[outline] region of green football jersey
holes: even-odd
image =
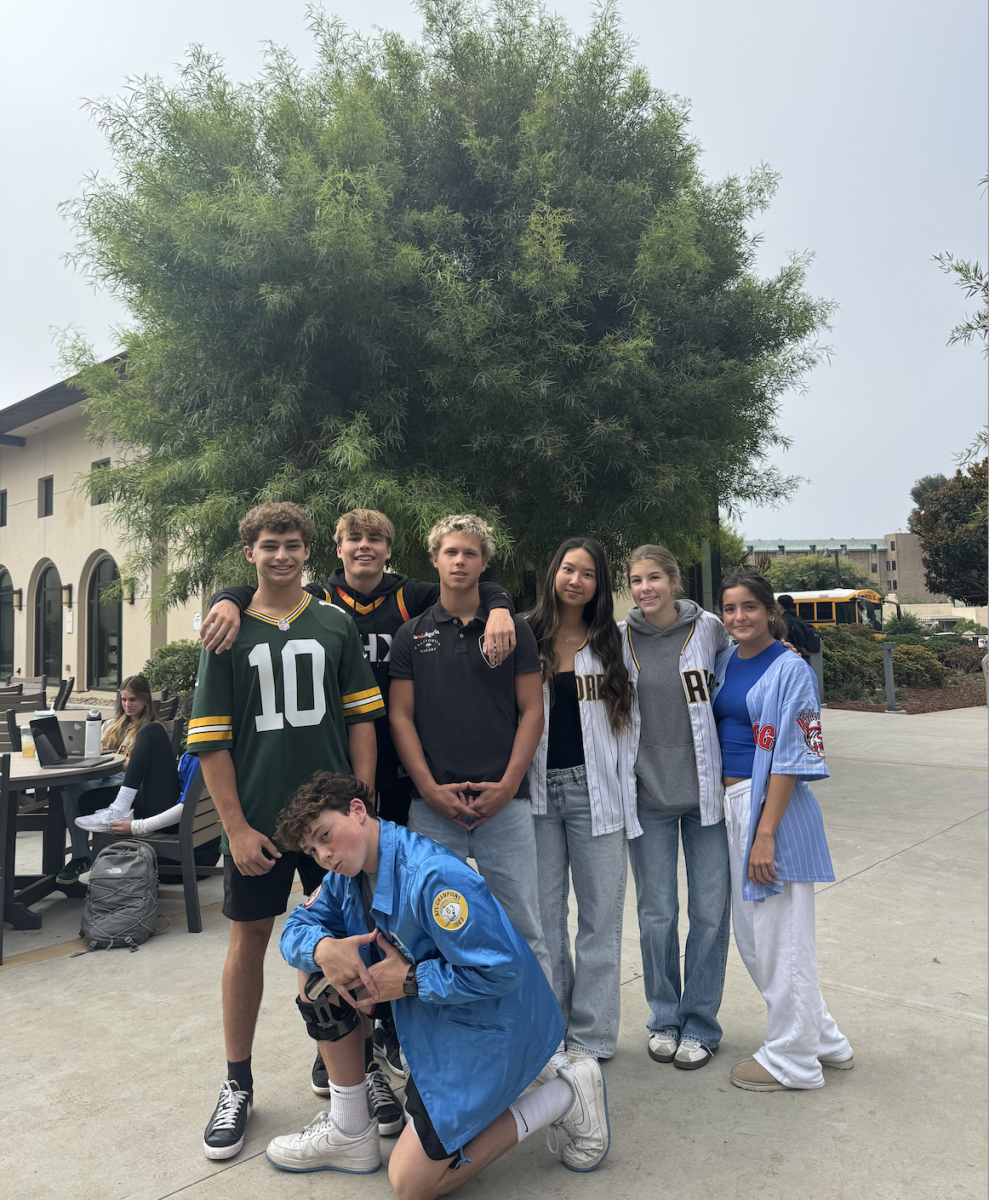
[[[297,608],[282,621],[247,608],[235,645],[222,655],[202,651],[186,749],[191,754],[220,750],[232,752],[240,804],[250,826],[271,838],[281,811],[298,786],[318,770],[351,773],[347,726],[384,716],[385,707],[354,622],[336,607],[307,593]],[[225,833],[220,844],[223,853],[230,852]]]

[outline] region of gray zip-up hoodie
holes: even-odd
[[[637,802],[640,807],[682,813],[699,806],[699,788],[693,735],[680,667],[680,655],[691,624],[702,610],[693,600],[679,599],[677,621],[663,631],[648,622],[637,606],[628,612],[628,622],[635,636],[635,650],[639,663],[637,687],[641,726],[636,764]]]

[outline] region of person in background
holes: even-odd
[[[737,643],[717,656],[714,710],[721,745],[732,884],[733,927],[740,956],[767,1004],[766,1040],[756,1054],[732,1067],[730,1082],[741,1089],[762,1092],[823,1087],[823,1066],[846,1070],[853,1066],[853,1049],[827,1010],[820,988],[816,956],[814,883],[835,880],[820,809],[808,783],[827,778],[816,681],[810,667],[778,640],[785,626],[770,585],[759,573],[741,568],[723,578],[718,599],[726,628]]]
[[[650,1008],[648,1050],[651,1059],[691,1071],[706,1066],[721,1041],[722,1029],[717,1017],[723,994],[729,937],[730,887],[728,843],[723,813],[720,748],[710,702],[716,655],[730,644],[722,622],[690,599],[680,598],[681,580],[678,562],[665,547],[650,544],[637,548],[627,559],[627,576],[635,605],[621,624],[628,668],[636,684],[641,722],[635,766],[638,816],[644,834],[628,843],[636,890],[645,993]],[[677,854],[682,840],[687,879],[688,930],[681,983]]]
[[[783,594],[778,597],[778,603],[782,611],[782,615],[785,626],[785,639],[805,661],[809,661],[811,655],[821,650],[821,639],[815,628],[799,616],[793,599],[789,594]]]
[[[134,675],[123,680],[118,695],[115,716],[110,722],[105,723],[101,735],[101,748],[104,753],[122,754],[128,759],[134,747],[138,732],[150,724],[156,724],[164,732],[154,715],[150,686],[144,676]],[[72,858],[57,876],[58,882],[73,883],[91,867],[89,835],[92,828],[108,830],[109,826],[102,818],[95,826],[80,824],[80,799],[85,793],[103,788],[126,787],[125,776],[128,764],[125,760],[124,770],[108,777],[62,787],[62,799],[65,821],[69,834]],[[130,810],[125,802],[136,794],[136,788],[126,790],[123,799],[124,806],[117,809],[119,816]]]
[[[566,1052],[608,1060],[615,1052],[620,1023],[621,946],[628,846],[641,832],[636,816],[634,764],[638,715],[634,689],[623,659],[622,641],[613,617],[611,579],[603,546],[592,538],[574,537],[562,542],[550,565],[536,607],[525,616],[538,644],[542,673],[544,723],[542,735],[528,774],[534,820],[541,923],[553,974],[552,983],[566,1022]],[[576,901],[578,927],[572,955],[568,930],[568,906],[571,877]]]

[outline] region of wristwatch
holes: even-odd
[[[409,968],[403,984],[403,992],[405,996],[417,997],[419,992],[416,974],[417,967],[414,962]]]

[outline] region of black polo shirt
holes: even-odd
[[[502,778],[510,760],[518,723],[514,677],[541,671],[536,641],[527,622],[515,615],[516,648],[504,663],[491,668],[483,653],[484,630],[489,612],[482,606],[467,625],[446,611],[439,602],[404,624],[395,634],[391,655],[390,677],[414,681],[415,724],[431,774],[438,784],[468,781],[498,782]],[[528,799],[528,778],[524,776],[516,795]]]

